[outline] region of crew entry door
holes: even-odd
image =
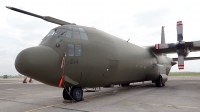
[[[111,83],[111,85],[113,81],[114,82],[115,81],[115,77],[117,72],[119,61],[117,60],[110,60],[109,64],[109,68],[107,69],[107,73],[105,75],[105,83],[109,83],[107,84]]]

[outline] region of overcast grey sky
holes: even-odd
[[[0,0],[0,32],[1,30],[0,39],[0,75],[8,74],[9,75],[17,75],[18,73],[15,69],[14,65],[15,59],[18,53],[22,50],[29,47],[36,46],[40,43],[44,36],[53,28],[59,26],[52,23],[46,22],[40,19],[12,11],[4,7],[6,6],[10,6],[23,9],[43,16],[51,16],[57,18],[80,25],[92,27],[99,29],[123,39],[127,41],[129,37],[131,43],[141,46],[154,45],[160,43],[161,27],[162,25],[165,26],[165,30],[166,42],[175,43],[176,41],[176,22],[182,20],[184,26],[183,31],[184,41],[191,41],[200,40],[200,28],[199,30],[200,22],[200,7],[200,1],[196,0],[127,0],[52,0],[54,1],[46,0],[34,0],[30,1],[24,0]],[[200,71],[199,66],[200,61],[186,61],[185,64],[185,69],[182,71]],[[190,53],[188,57],[195,56],[200,56],[199,52],[194,53]],[[172,71],[179,71],[177,65],[172,67]],[[167,55],[173,57],[178,57],[175,53],[174,55]]]

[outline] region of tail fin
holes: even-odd
[[[161,31],[161,44],[165,44],[165,37],[164,26],[162,26]],[[165,56],[166,56],[166,54],[162,54]]]
[[[165,44],[165,35],[164,30],[164,26],[162,26],[161,33],[161,44]]]

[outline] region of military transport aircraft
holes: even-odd
[[[178,65],[179,69],[184,69],[184,60],[192,60],[199,59],[200,57],[192,57],[188,58],[186,57],[190,51],[196,51],[200,50],[200,41],[186,42],[183,41],[183,30],[181,21],[177,21],[177,43],[171,43],[169,44],[165,43],[164,31],[164,27],[162,27],[161,44],[157,44],[154,46],[144,47],[140,47],[134,44],[128,42],[95,28],[82,26],[67,22],[48,16],[42,16],[12,7],[7,7],[9,9],[42,19],[46,21],[61,25],[53,29],[46,35],[38,46],[25,49],[19,53],[15,61],[15,66],[17,71],[22,74],[49,85],[63,88],[63,98],[66,100],[70,100],[81,101],[83,97],[83,92],[82,88],[89,87],[106,87],[119,84],[122,86],[128,86],[131,82],[150,81],[156,84],[157,87],[165,86],[165,82],[167,81],[167,77],[172,66],[178,61]],[[165,55],[168,53],[178,53],[178,58],[170,58]]]

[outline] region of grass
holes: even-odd
[[[168,76],[200,76],[200,72],[172,72],[168,74],[170,75]]]

